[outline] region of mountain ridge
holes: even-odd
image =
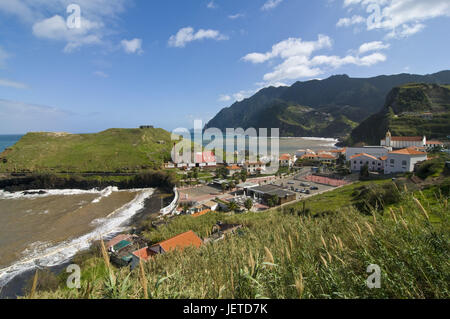
[[[424,75],[402,73],[393,75],[383,75],[367,78],[353,78],[347,75],[335,75],[323,80],[312,80],[303,82],[297,81],[289,87],[268,87],[261,90],[251,97],[234,103],[229,107],[224,108],[211,120],[205,125],[205,129],[215,127],[224,130],[229,127],[241,127],[245,129],[252,127],[267,127],[262,124],[270,124],[280,128],[280,136],[300,136],[335,137],[345,137],[351,130],[365,119],[374,114],[383,108],[386,96],[392,88],[403,84],[417,82],[442,84],[450,82],[450,70],[446,70],[435,73]],[[286,105],[297,109],[298,117],[288,125],[278,118],[285,116]],[[316,114],[308,112],[301,112],[306,106],[322,114],[324,121],[313,123],[305,126],[305,122],[311,122]],[[273,117],[269,122],[265,113],[269,109]],[[280,112],[273,112],[277,106]]]

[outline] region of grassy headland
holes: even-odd
[[[90,134],[44,133],[28,133],[17,143],[0,154],[0,172],[9,173],[41,173],[45,172],[60,173],[113,172],[129,173],[140,172],[152,169],[159,169],[164,161],[170,159],[170,151],[172,146],[170,133],[162,129],[109,129],[100,133]]]

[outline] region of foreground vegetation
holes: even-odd
[[[33,290],[33,297],[38,298],[314,298],[450,298],[450,286],[448,202],[448,190],[437,187],[424,190],[409,190],[408,186],[383,181],[376,184],[358,183],[315,197],[314,203],[296,204],[265,212],[236,215],[213,213],[196,218],[189,216],[178,217],[166,226],[145,232],[146,239],[153,243],[191,229],[206,238],[215,222],[219,221],[244,224],[245,228],[239,233],[223,241],[205,245],[199,249],[188,249],[160,255],[132,272],[127,268],[116,269],[102,257],[102,250],[98,247],[75,258],[74,262],[80,264],[82,271],[81,289],[72,290],[65,287],[66,274],[60,275],[58,288],[45,286],[45,282],[38,283]],[[382,272],[380,289],[367,289],[366,280],[369,275],[366,270],[371,263],[379,265]],[[368,206],[349,205],[338,208],[341,195],[357,204],[367,200]],[[391,197],[379,193],[380,189],[397,189],[395,200],[385,201]],[[375,185],[371,192],[363,192],[361,188],[369,187]],[[330,203],[336,205],[334,209],[330,209]],[[369,200],[374,197],[378,199],[374,202]]]

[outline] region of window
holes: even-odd
[[[405,160],[402,161],[402,166],[406,166],[405,167],[407,166],[407,161]]]

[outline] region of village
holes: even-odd
[[[445,146],[441,141],[428,140],[424,137],[395,137],[388,131],[378,146],[369,146],[338,148],[320,151],[298,150],[293,154],[282,154],[279,158],[279,171],[275,174],[265,174],[267,164],[261,161],[253,162],[246,161],[236,164],[229,163],[221,164],[217,163],[214,153],[206,151],[195,155],[196,163],[166,163],[164,168],[176,170],[180,176],[180,186],[174,189],[175,196],[171,204],[161,209],[159,218],[151,224],[156,228],[169,222],[171,218],[182,215],[186,215],[197,218],[212,212],[218,211],[230,214],[240,214],[248,212],[258,212],[302,200],[352,183],[358,180],[365,174],[367,178],[381,176],[394,178],[399,174],[410,173],[414,171],[417,165],[428,160],[428,151],[444,150]],[[147,261],[156,255],[166,253],[177,249],[182,250],[188,247],[199,247],[210,242],[221,240],[240,231],[244,225],[236,224],[225,224],[218,222],[212,229],[208,238],[201,238],[191,230],[150,246],[136,234],[121,234],[111,239],[106,245],[112,262],[118,266],[129,266],[133,269],[141,261]]]

